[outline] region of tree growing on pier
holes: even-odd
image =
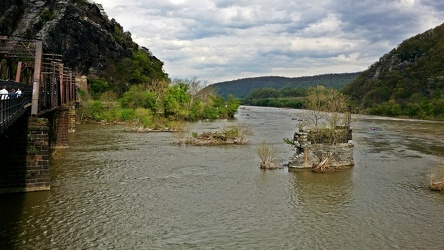
[[[310,132],[308,135],[308,140],[313,144],[335,144],[338,142],[347,142],[350,136],[350,116],[347,110],[347,97],[343,94],[336,90],[326,88],[322,86],[316,86],[308,90],[305,104],[306,112],[304,125],[310,127]],[[313,167],[313,171],[323,172],[327,171],[330,158],[335,154],[334,150],[325,154],[324,150],[313,145],[309,148],[315,156],[319,159],[319,164]]]

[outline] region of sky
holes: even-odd
[[[164,62],[164,69],[171,79],[188,79],[195,78],[208,84],[244,78],[262,76],[280,76],[291,77],[308,76],[331,73],[343,73],[363,71],[406,39],[444,23],[444,1],[438,0],[273,0],[93,0],[103,6],[109,18],[113,18],[132,34],[133,40],[141,46],[148,48],[157,58]]]

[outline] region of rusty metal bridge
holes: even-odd
[[[61,55],[51,53],[41,40],[37,39],[29,39],[20,37],[0,35],[0,134],[13,125],[16,120],[25,114],[38,117],[61,107],[63,105],[76,100],[76,83],[75,75],[72,70],[64,66]]]

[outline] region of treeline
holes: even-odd
[[[343,92],[350,96],[356,110],[369,114],[400,117],[411,117],[423,119],[433,119],[444,120],[444,59],[444,24],[435,28],[406,40],[397,47],[385,55],[377,62],[371,66],[348,85],[344,87]]]
[[[221,82],[211,85],[220,96],[226,97],[231,94],[238,98],[242,99],[246,98],[249,93],[256,89],[266,89],[270,88],[279,90],[287,88],[291,89],[298,88],[305,88],[305,89],[319,85],[339,90],[344,86],[352,81],[360,73],[344,73],[340,74],[326,74],[313,76],[297,77],[291,78],[287,77],[269,76],[240,79],[231,81]]]
[[[233,118],[239,107],[239,101],[232,96],[228,96],[227,100],[215,94],[211,91],[198,91],[200,82],[195,80],[190,80],[184,79],[171,82],[163,80],[154,80],[149,83],[132,85],[128,91],[119,96],[116,92],[109,90],[103,93],[93,92],[93,96],[99,96],[99,99],[87,98],[84,93],[81,95],[84,100],[80,111],[82,121],[104,122],[108,123],[127,122],[139,124],[146,128],[161,129],[168,128],[172,129],[176,128],[184,121],[193,121],[201,119],[212,119]]]
[[[306,96],[307,90],[303,88],[288,88],[281,89],[265,88],[255,89],[248,94],[241,102],[243,105],[258,106],[289,108],[303,108],[303,97]]]

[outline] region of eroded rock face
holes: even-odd
[[[131,48],[139,47],[132,41],[130,32],[124,32],[122,27],[114,20],[109,20],[97,5],[85,0],[48,0],[44,1],[28,0],[1,0],[0,5],[0,34],[20,36],[34,39],[38,37],[42,39],[47,48],[55,54],[62,54],[65,65],[82,74],[93,75],[113,66],[115,62],[132,56]],[[159,62],[157,58],[151,57]]]
[[[8,35],[8,34],[12,34],[15,29],[18,22],[18,21],[22,15],[24,10],[24,1],[22,0],[3,0],[1,1],[0,2],[0,33]]]

